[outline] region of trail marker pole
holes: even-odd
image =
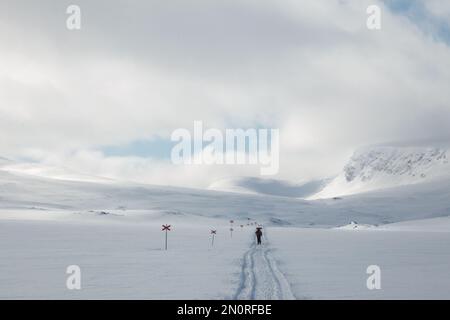
[[[212,243],[211,244],[213,248],[214,246],[214,242],[215,236],[217,232],[216,230],[211,230],[212,239]]]
[[[168,248],[168,231],[172,230],[170,229],[171,225],[162,225],[162,231],[165,231],[165,250],[169,249]]]
[[[232,239],[233,227],[234,220],[230,220],[230,233]]]

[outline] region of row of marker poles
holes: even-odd
[[[171,225],[165,224],[167,225],[162,225],[162,231],[166,232],[165,233],[165,250],[169,249],[168,248],[168,231],[171,231]],[[210,232],[212,236],[211,244],[213,248],[214,246],[215,235],[217,234],[217,230],[211,230]],[[230,220],[230,235],[232,239],[234,228],[233,230],[233,226],[234,220]],[[257,225],[257,223],[256,222],[250,223],[250,222],[246,224],[249,225]],[[244,226],[242,223],[240,226],[242,231]],[[250,221],[250,218],[248,218],[248,221]]]
[[[247,218],[247,226],[251,226],[255,225],[257,226],[259,225],[257,221],[255,221],[251,222],[251,218]]]

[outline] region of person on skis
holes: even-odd
[[[262,232],[261,228],[262,229],[261,227],[257,227],[256,230],[255,235],[256,233],[257,240],[257,244],[260,245],[261,245]]]

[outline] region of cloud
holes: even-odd
[[[106,151],[126,149],[143,141],[168,140],[172,131],[178,128],[191,129],[195,120],[202,120],[206,126],[221,129],[259,127],[279,128],[281,148],[279,178],[297,180],[326,176],[339,170],[349,153],[358,146],[389,141],[412,143],[419,140],[450,141],[450,50],[448,45],[430,32],[424,32],[411,17],[400,14],[380,1],[214,1],[76,1],[82,11],[82,30],[69,32],[65,26],[67,1],[42,1],[34,3],[20,0],[0,5],[0,152],[7,157],[27,157],[73,167],[78,170],[146,182],[204,187],[215,179],[232,175],[258,175],[258,168],[225,166],[175,167],[165,160],[139,156],[153,153],[139,150],[134,154]],[[382,30],[369,32],[366,27],[366,7],[374,2],[382,8]],[[448,5],[442,1],[427,1],[423,3],[431,14],[429,19],[445,19]]]
[[[387,1],[385,0],[385,4],[394,12],[405,16],[423,32],[438,41],[443,41],[450,45],[450,5],[448,1],[442,0],[418,1],[420,0],[399,0]]]
[[[429,0],[423,2],[426,8],[435,16],[443,18],[447,20],[447,24],[449,23],[450,15],[450,4],[448,1],[442,0]]]

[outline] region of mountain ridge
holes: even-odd
[[[379,146],[377,147],[367,147],[356,150],[339,175],[318,193],[308,198],[309,199],[328,198],[382,189],[398,186],[421,183],[445,177],[450,177],[450,168],[448,150],[440,147],[403,147]]]

